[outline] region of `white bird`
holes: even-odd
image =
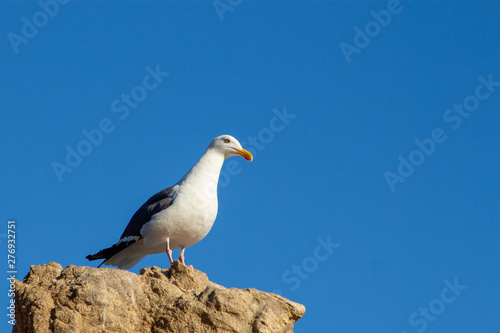
[[[235,138],[229,135],[222,135],[215,138],[210,144],[201,158],[189,171],[186,175],[173,186],[160,191],[147,200],[134,214],[117,243],[111,247],[102,250],[95,254],[85,257],[90,260],[106,259],[98,266],[105,265],[116,266],[122,269],[128,269],[135,265],[147,255],[167,252],[170,264],[173,264],[172,250],[180,248],[179,260],[185,265],[184,249],[201,241],[210,231],[216,218],[218,209],[217,186],[220,173],[224,160],[230,156],[240,155],[249,161],[253,160],[252,154],[243,148]]]

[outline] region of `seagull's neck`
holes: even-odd
[[[225,159],[224,155],[218,152],[213,149],[209,148],[195,165],[190,170],[177,184],[183,186],[188,186],[192,185],[201,186],[202,191],[216,192],[220,172]]]

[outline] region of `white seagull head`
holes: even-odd
[[[222,135],[215,138],[209,145],[208,149],[212,149],[217,151],[223,154],[225,159],[226,158],[233,156],[239,155],[243,157],[248,161],[252,161],[253,157],[250,152],[242,148],[241,144],[233,137],[229,135]]]

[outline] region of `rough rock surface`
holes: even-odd
[[[12,332],[100,332],[288,332],[292,332],[294,323],[304,315],[305,307],[275,294],[249,289],[226,288],[209,281],[205,273],[191,269],[176,261],[169,269],[154,267],[142,269],[140,275],[127,271],[108,268],[98,268],[72,266],[62,269],[61,265],[52,262],[41,266],[33,266],[23,282],[16,281],[16,323]]]

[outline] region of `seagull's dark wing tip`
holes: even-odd
[[[105,262],[116,254],[123,250],[129,246],[135,243],[138,239],[132,239],[132,240],[121,242],[110,247],[102,250],[95,254],[91,255],[87,255],[86,258],[90,261],[102,259],[106,259],[97,267],[100,267]]]

